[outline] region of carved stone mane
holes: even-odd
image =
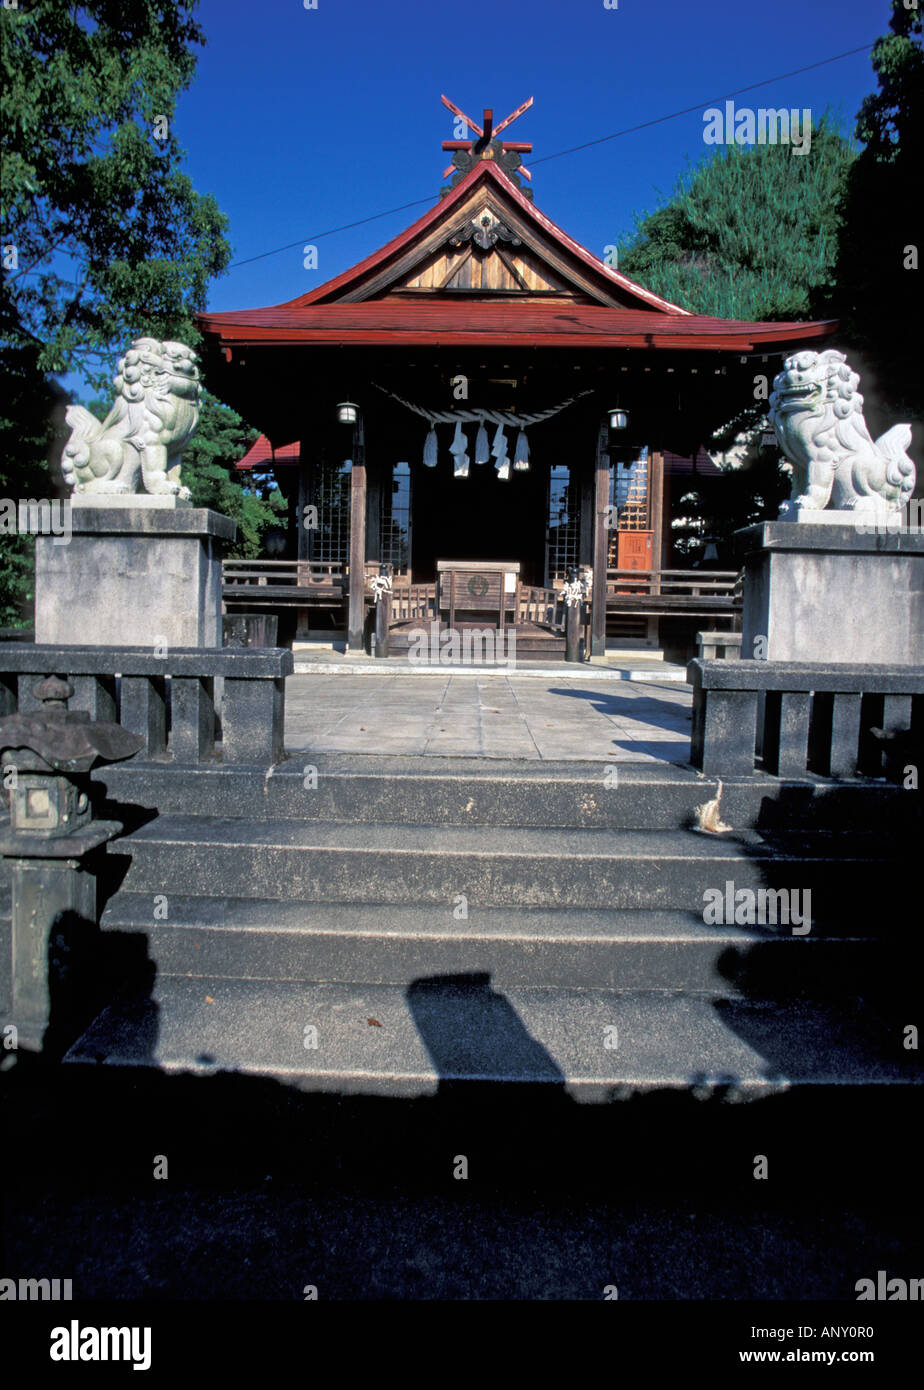
[[[102,423],[81,405],[69,406],[65,419],[72,430],[61,459],[65,479],[77,494],[120,495],[143,492],[189,499],[189,490],[180,485],[179,475],[182,450],[198,428],[201,388],[195,354],[185,344],[140,337],[120,361],[114,381],[117,396],[108,417]]]
[[[780,516],[793,515],[797,508],[812,512],[830,508],[880,517],[901,510],[914,491],[916,470],[906,451],[912,438],[910,424],[897,424],[874,442],[865,423],[858,374],[850,369],[843,354],[832,349],[820,353],[806,349],[789,357],[774,381],[769,414],[781,451],[794,468],[792,498],[781,507]]]

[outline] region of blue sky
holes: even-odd
[[[536,205],[597,254],[631,228],[635,211],[651,210],[669,193],[686,160],[704,155],[702,111],[714,98],[870,42],[888,28],[889,0],[777,0],[770,6],[735,0],[620,0],[615,11],[594,0],[317,0],[317,10],[305,9],[303,0],[201,0],[198,17],[208,37],[193,85],[177,104],[177,132],[196,189],[214,193],[229,221],[235,261],[298,241],[290,251],[231,269],[211,286],[208,307],[219,311],[293,299],[357,261],[405,227],[437,199],[448,158],[439,143],[454,136],[452,115],[439,103],[442,91],[478,121],[484,106],[493,106],[495,124],[531,95],[535,105],[511,128],[511,138],[532,141]],[[867,52],[737,97],[736,105],[840,109],[850,133],[861,99],[876,86]],[[358,228],[318,239],[318,269],[305,270],[300,246],[328,229],[419,199],[429,201]],[[695,104],[692,113],[560,159],[534,164],[542,157]]]

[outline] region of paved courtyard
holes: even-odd
[[[687,762],[689,757],[691,691],[685,684],[623,681],[586,677],[457,674],[449,672],[428,674],[297,674],[287,679],[286,748],[292,752],[341,752],[433,755],[558,761]]]

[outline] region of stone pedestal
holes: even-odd
[[[71,511],[72,533],[69,537],[45,535],[36,538],[36,642],[57,645],[146,647],[166,643],[169,648],[222,646],[221,600],[221,542],[234,540],[237,525],[230,519],[209,509],[132,506],[90,506],[83,502]]]
[[[772,661],[916,665],[924,664],[924,535],[921,531],[861,534],[858,527],[837,522],[810,525],[783,521],[761,523],[736,533],[745,557],[741,658],[759,656]],[[754,645],[758,637],[767,639],[758,651]]]

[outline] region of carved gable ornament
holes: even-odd
[[[477,247],[484,251],[491,250],[499,240],[516,246],[521,244],[521,239],[487,208],[452,232],[448,239],[448,244],[453,247],[460,247],[470,241]]]
[[[494,160],[497,164],[526,198],[533,201],[533,190],[521,182],[522,160],[518,151],[506,148],[499,139],[493,139],[469,150],[462,149],[454,151],[451,166],[454,171],[451,182],[441,193],[447,192],[463,179],[479,161]]]

